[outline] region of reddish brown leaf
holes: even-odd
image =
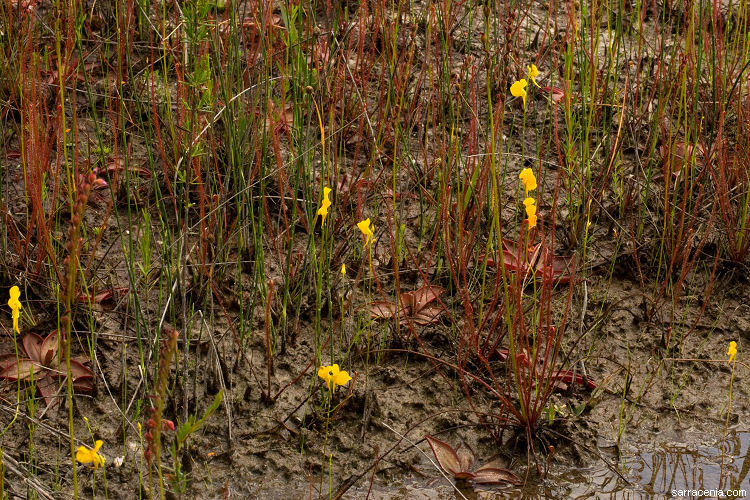
[[[29,333],[24,336],[22,341],[24,349],[28,357],[32,360],[36,362],[41,363],[41,348],[44,341],[40,336],[34,333]]]
[[[459,459],[459,464],[461,471],[470,471],[475,459],[474,455],[471,450],[461,444],[455,451]]]
[[[310,54],[306,58],[308,63],[320,67],[326,65],[329,59],[329,53],[327,40],[321,38],[315,43],[310,47]]]
[[[541,88],[541,90],[550,94],[553,102],[557,103],[565,97],[564,91],[558,87],[550,86],[546,86]]]
[[[85,356],[74,356],[76,357],[72,357],[71,359],[85,366],[89,363],[89,359]]]
[[[395,314],[395,306],[389,302],[383,301],[372,302],[370,308],[370,313],[373,318],[381,319],[385,319],[392,318]]]
[[[543,248],[539,245],[528,248],[528,262],[532,263],[537,272],[537,276],[544,281],[551,280],[562,284],[570,282],[570,275],[575,263],[573,257],[569,257],[552,255],[549,249]],[[510,272],[527,274],[529,268],[526,262],[523,262],[523,256],[519,259],[517,250],[512,242],[503,239],[503,261],[506,270]],[[487,266],[496,266],[495,260],[491,258],[487,258]]]
[[[259,36],[261,31],[261,24],[257,23],[253,18],[248,17],[243,20],[241,25],[247,35],[248,34],[255,36]],[[274,14],[266,21],[265,27],[266,31],[280,30],[284,29],[281,16]]]
[[[681,140],[677,140],[672,144],[662,144],[659,149],[659,152],[662,157],[664,173],[660,174],[659,178],[663,179],[667,171],[671,172],[672,176],[677,177],[685,164],[690,164],[694,156],[698,162],[704,162],[706,158],[709,158],[714,155],[707,154],[707,149],[705,145],[699,141],[696,149],[693,144],[687,143]]]
[[[100,175],[105,172],[111,176],[111,175],[125,170],[126,164],[124,158],[115,157],[111,157],[105,166],[100,167],[96,167],[93,171],[95,175]],[[146,178],[152,178],[152,173],[150,169],[146,167],[140,167],[132,163],[127,164],[129,173],[137,175]]]
[[[395,305],[385,301],[379,301],[371,303],[370,310],[372,317],[380,319],[386,319],[395,317],[398,313],[398,318],[411,318],[417,325],[425,325],[434,323],[442,312],[442,307],[438,305],[429,305],[443,293],[443,289],[436,286],[426,285],[415,291],[402,293],[400,297],[401,307],[398,311]]]
[[[530,364],[526,353],[522,352],[516,354],[516,360],[519,366],[529,366]],[[495,355],[502,361],[507,361],[509,353],[508,349],[499,348],[495,350]]]
[[[0,378],[4,378],[12,381],[21,380],[29,380],[33,371],[34,378],[43,370],[43,366],[37,362],[30,359],[26,359],[24,358],[5,367],[0,373]]]
[[[96,167],[93,171],[96,175],[100,175],[105,172],[111,176],[111,175],[125,170],[126,163],[124,159],[120,158],[111,158],[104,167]],[[147,178],[152,178],[152,171],[146,167],[142,167],[132,164],[128,164],[128,171],[132,174],[142,177]]]
[[[509,352],[508,349],[500,348],[496,348],[493,353],[501,362],[507,360]]]
[[[520,255],[515,243],[506,239],[502,239],[503,263],[507,271],[516,273],[521,272],[525,274],[528,272],[528,266],[523,260],[524,256]],[[540,245],[536,245],[536,246],[528,248],[527,255],[530,261],[533,261]],[[487,258],[487,266],[496,266],[497,264],[493,258]]]
[[[78,58],[74,56],[68,62],[63,72],[63,80],[65,81],[76,72],[76,79],[80,82],[85,82],[85,77],[83,71],[77,71],[79,66],[79,62]],[[60,74],[59,68],[55,68],[50,70],[42,71],[42,74],[48,76],[47,83],[51,85],[58,83]],[[88,63],[83,66],[84,71],[88,71],[89,72],[95,67],[93,63]]]
[[[528,268],[528,266],[517,258],[516,255],[506,250],[503,250],[503,263],[506,270],[512,272],[522,272],[525,274]]]
[[[444,442],[428,435],[425,435],[425,438],[431,447],[434,454],[440,466],[447,472],[454,476],[467,471],[461,470],[461,465],[460,460],[456,452],[451,446]]]
[[[474,479],[475,475],[475,474],[471,472],[463,471],[464,472],[459,472],[454,475],[454,478],[458,480],[469,480]]]
[[[71,369],[71,374],[74,380],[89,378],[93,378],[93,372],[87,367],[81,363],[75,360],[71,359],[70,361]]]
[[[57,393],[60,388],[55,382],[53,378],[44,377],[37,381],[36,390],[42,398],[44,402],[45,406],[49,407],[54,404],[57,404],[57,400],[52,399]]]
[[[480,467],[474,474],[473,482],[480,484],[505,484],[509,483],[517,486],[522,484],[522,480],[514,474],[506,469],[501,468],[485,467]]]
[[[58,342],[58,335],[56,329],[45,338],[40,348],[40,360],[41,364],[48,367],[55,366],[56,364],[59,343]]]
[[[417,312],[422,309],[430,303],[435,300],[445,291],[440,287],[430,285],[426,285],[411,293],[414,300],[413,307],[416,313]]]
[[[90,294],[81,293],[78,297],[78,302],[88,302],[101,303],[108,300],[112,299],[116,295],[120,297],[128,293],[130,289],[127,287],[117,287],[100,293],[95,295],[92,299]]]
[[[562,382],[568,384],[573,383],[584,386],[591,390],[596,389],[597,385],[598,384],[587,378],[585,380],[581,373],[575,373],[575,377],[573,372],[566,370],[562,370],[554,373],[550,376],[550,379]]]
[[[15,364],[17,359],[15,354],[10,353],[0,355],[0,371],[4,370],[8,366]]]
[[[405,311],[409,311],[413,310],[414,304],[416,303],[416,299],[413,292],[405,292],[400,295],[400,299],[402,307]]]
[[[574,267],[575,262],[573,257],[568,257],[553,255],[548,249],[544,249],[541,258],[537,260],[535,268],[544,281],[551,280],[563,284],[570,282],[570,274]]]
[[[418,325],[423,326],[437,322],[440,315],[443,311],[441,307],[437,306],[432,306],[423,309],[412,316],[413,321]]]
[[[73,387],[75,392],[84,393],[88,393],[93,392],[93,380],[89,378],[85,379],[75,380],[73,383]]]

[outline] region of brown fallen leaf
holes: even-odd
[[[386,301],[377,301],[372,303],[370,307],[370,312],[372,317],[378,319],[388,319],[396,317],[408,319],[421,326],[436,323],[443,310],[442,306],[438,304],[431,304],[445,291],[440,287],[430,285],[426,285],[417,290],[401,294],[401,307],[397,308],[396,305]]]
[[[513,242],[503,239],[503,263],[506,271],[527,275],[531,266],[537,273],[537,277],[545,281],[551,280],[559,284],[569,283],[575,263],[574,257],[554,255],[549,249],[538,244],[528,248],[527,253],[530,265],[518,257],[518,252]],[[494,259],[488,257],[487,266],[497,266]]]
[[[64,379],[66,375],[59,357],[59,343],[57,329],[44,338],[34,333],[27,333],[21,341],[26,358],[11,357],[7,355],[0,356],[0,377],[12,381],[34,382],[37,391],[47,407],[57,402],[53,399],[60,386],[59,379]],[[78,359],[70,359],[70,372],[73,382],[73,388],[79,392],[91,392],[93,388],[93,372]]]
[[[452,475],[454,479],[471,480],[478,484],[505,484],[522,485],[521,479],[510,471],[501,467],[498,460],[494,460],[473,471],[471,469],[475,461],[474,453],[469,449],[461,445],[456,449],[444,442],[429,435],[424,436],[430,446],[441,468],[446,472]]]

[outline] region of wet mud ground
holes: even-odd
[[[221,387],[220,379],[230,380],[226,402],[188,443],[182,465],[189,472],[191,496],[205,498],[308,498],[343,493],[342,498],[382,498],[452,498],[458,493],[439,471],[424,435],[429,434],[455,446],[462,443],[473,450],[478,464],[497,457],[527,483],[522,487],[485,486],[476,489],[464,484],[460,490],[469,498],[666,498],[672,489],[748,488],[748,370],[736,366],[726,435],[731,368],[724,353],[730,340],[748,338],[748,287],[740,286],[714,298],[683,345],[679,357],[691,361],[663,360],[662,336],[666,324],[644,316],[643,293],[634,282],[611,280],[605,298],[597,298],[596,278],[588,285],[590,322],[604,310],[606,319],[575,348],[587,350],[586,373],[599,386],[592,391],[575,385],[554,394],[549,403],[556,408],[554,418],[543,426],[534,444],[542,476],[524,441],[509,428],[502,446],[492,440],[474,412],[499,412],[499,403],[485,394],[474,394],[475,411],[466,402],[454,376],[415,354],[381,352],[366,368],[366,353],[353,351],[342,363],[354,377],[349,386],[337,390],[332,418],[326,423],[323,390],[316,374],[311,338],[302,330],[296,343],[276,358],[271,384],[272,401],[265,397],[264,348],[260,334],[241,357],[226,326],[194,333],[198,341],[188,347],[196,371],[188,389],[193,406],[209,400]],[[76,413],[87,416],[94,436],[110,444],[105,453],[111,465],[115,457],[124,456],[123,465],[106,467],[106,482],[109,498],[133,498],[138,495],[139,439],[132,419],[123,424],[121,413],[124,387],[132,393],[140,382],[132,368],[124,375],[122,341],[103,332],[97,339],[94,367],[100,379],[95,395],[75,398]],[[34,471],[43,484],[63,483],[71,478],[57,465],[67,452],[66,413],[57,405],[40,420],[19,416],[30,427],[16,425],[3,436],[3,448],[21,462],[29,445],[29,428],[34,430]],[[425,335],[436,353],[451,339],[433,324]],[[96,314],[100,324],[113,324],[121,313],[111,304]],[[179,397],[174,397],[164,416],[180,420]],[[23,492],[22,482],[6,471],[10,491]],[[14,392],[5,384],[3,418],[14,415],[6,401]],[[377,324],[372,335],[388,335],[392,324]],[[91,471],[82,467],[79,482],[88,485]],[[683,312],[687,325],[698,311],[690,308]],[[138,356],[130,342],[127,357]],[[722,439],[727,450],[722,459]],[[13,348],[5,339],[3,348]]]

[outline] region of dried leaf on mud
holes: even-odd
[[[389,319],[397,316],[400,318],[409,318],[417,324],[422,326],[435,323],[442,312],[442,307],[437,304],[430,304],[434,301],[445,291],[440,287],[430,285],[426,285],[414,291],[401,294],[401,307],[397,309],[395,305],[386,301],[378,301],[371,303],[370,312],[373,318],[380,319]]]
[[[92,302],[96,304],[100,304],[104,302],[112,299],[116,297],[121,297],[125,295],[129,292],[129,287],[116,287],[97,294],[92,297],[91,294],[82,293],[78,297],[78,302]]]
[[[439,465],[456,479],[471,480],[478,484],[505,484],[522,485],[521,479],[510,471],[500,466],[500,461],[496,459],[491,461],[472,472],[471,468],[475,460],[473,452],[461,444],[456,451],[447,443],[426,434],[425,438],[430,445]]]
[[[57,331],[52,331],[43,341],[40,347],[37,361],[38,361],[45,366],[52,366],[56,364],[59,344]]]
[[[597,388],[597,384],[589,378],[584,378],[582,374],[578,373],[574,374],[573,372],[566,370],[561,370],[551,375],[551,380],[558,381],[567,384],[574,383],[579,385],[584,386],[592,390]]]
[[[22,343],[24,350],[29,358],[37,363],[41,363],[41,348],[44,341],[40,336],[34,333],[28,333],[22,338]]]
[[[370,313],[373,318],[380,319],[388,319],[394,317],[396,309],[394,305],[389,302],[383,301],[377,301],[371,303],[370,309]],[[403,308],[400,315],[398,316],[403,316]]]
[[[462,471],[469,471],[473,465],[475,458],[473,453],[466,447],[461,444],[459,444],[458,448],[455,450],[458,457],[460,466]]]
[[[473,482],[480,484],[505,484],[509,483],[517,486],[523,483],[519,477],[506,469],[486,467],[481,467],[474,473]]]
[[[35,333],[28,333],[21,340],[26,357],[19,359],[14,355],[7,354],[0,357],[0,378],[12,381],[20,380],[34,383],[36,390],[48,407],[55,402],[52,398],[60,391],[60,380],[66,378],[66,373],[60,365],[59,358],[59,337],[56,329],[44,338]],[[87,359],[70,359],[70,374],[73,382],[73,386],[76,392],[92,392],[94,388],[93,382],[94,376],[93,372],[84,364]]]
[[[37,362],[29,359],[21,359],[16,363],[15,361],[1,371],[0,372],[0,378],[4,378],[11,381],[24,380],[29,380],[33,372],[34,378],[45,368]]]
[[[523,261],[523,256],[519,256],[519,252],[514,243],[508,240],[503,240],[503,263],[506,271],[527,275],[531,267],[537,272],[537,277],[546,282],[551,280],[558,284],[565,284],[570,282],[572,270],[574,269],[575,261],[573,256],[564,256],[554,255],[551,250],[538,244],[527,249],[528,263]],[[487,257],[487,265],[492,267],[496,266],[496,260]],[[481,260],[485,259],[484,255]]]
[[[430,446],[440,466],[447,472],[455,476],[463,471],[461,467],[461,461],[457,453],[450,445],[436,438],[426,435],[424,436]]]

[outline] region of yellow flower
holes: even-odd
[[[333,393],[335,390],[336,386],[340,385],[342,386],[347,384],[351,379],[347,371],[340,370],[338,363],[331,366],[320,366],[318,372],[318,376],[324,379],[329,389]]]
[[[326,216],[328,215],[328,208],[332,205],[329,197],[331,190],[329,187],[324,187],[324,191],[323,198],[321,205],[316,214],[322,216],[322,220],[321,225],[324,224]]]
[[[366,238],[364,246],[366,247],[369,244],[374,240],[374,227],[371,223],[370,218],[368,218],[356,224],[357,226],[365,237]]]
[[[528,192],[537,188],[537,181],[535,176],[531,168],[523,168],[519,175],[519,178],[524,186],[525,190],[526,196],[528,196]]]
[[[526,99],[527,93],[525,89],[527,87],[527,83],[526,79],[522,79],[513,83],[510,88],[511,94],[516,97],[522,97],[523,100],[524,110],[526,105]]]
[[[91,449],[85,446],[78,447],[76,454],[76,460],[82,464],[91,463],[95,470],[100,466],[104,467],[105,459],[99,452],[99,450],[103,444],[102,440],[96,440],[94,449]]]
[[[344,263],[342,263],[341,270],[342,277],[345,277],[346,273],[346,268]]]
[[[728,363],[732,363],[737,352],[736,347],[736,342],[731,340],[727,354],[728,355],[730,356]]]
[[[536,226],[537,219],[536,212],[537,208],[535,204],[535,199],[528,197],[524,200],[524,204],[526,211],[527,216],[529,223],[529,228],[532,228]]]
[[[12,310],[13,328],[14,331],[20,334],[19,325],[20,310],[22,306],[19,299],[20,295],[20,290],[18,286],[13,286],[10,290],[10,297],[7,303]]]
[[[531,66],[527,66],[528,74],[529,78],[532,82],[535,85],[539,88],[541,88],[538,84],[535,79],[539,74],[539,71],[537,67],[533,64],[529,65]]]
[[[529,229],[536,227],[537,223],[537,216],[535,215],[529,215],[528,218]]]

